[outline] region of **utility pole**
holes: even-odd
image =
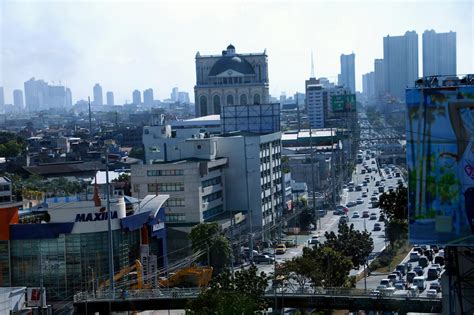
[[[247,150],[246,141],[246,137],[244,134],[243,138],[244,142],[244,150],[245,172],[245,181],[246,185],[247,201],[247,212],[249,224],[249,258],[251,263],[253,263],[253,232],[252,217],[252,213],[250,205],[250,195],[249,190],[248,175]]]
[[[91,108],[90,97],[88,97],[88,103],[89,119],[89,134],[92,138],[92,127],[91,112]]]
[[[109,172],[109,164],[108,157],[109,151],[107,146],[105,151],[106,171],[106,205],[107,211],[108,231],[108,235],[109,265],[109,269],[110,291],[112,295],[114,292],[114,278],[113,245],[112,233],[111,222],[111,215],[110,202]]]
[[[311,123],[309,127],[310,143],[310,156],[311,168],[312,188],[312,195],[313,211],[317,219],[317,224],[316,229],[319,224],[319,228],[321,228],[321,224],[320,220],[319,215],[316,211],[316,205],[315,207],[316,202],[315,189],[315,181],[314,162],[313,153],[312,136],[312,132]]]

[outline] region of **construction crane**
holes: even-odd
[[[160,287],[201,287],[207,287],[212,277],[213,268],[206,266],[193,266],[180,269],[175,273],[170,275],[170,277],[166,279],[162,279],[158,282]]]
[[[131,274],[131,273],[136,272],[136,283],[131,285],[131,289],[143,289],[148,288],[151,286],[147,284],[144,284],[143,279],[143,267],[140,261],[137,259],[133,265],[126,267],[122,269],[116,274],[114,276],[114,282],[116,282],[120,280],[124,277]],[[109,286],[110,282],[108,278],[107,280],[103,282],[99,285],[99,289],[102,289]]]

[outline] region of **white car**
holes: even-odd
[[[355,211],[352,216],[352,218],[360,218],[360,216],[359,212]]]
[[[357,198],[356,203],[359,204],[363,204],[364,202],[362,198]]]
[[[438,294],[436,290],[434,289],[431,289],[427,290],[427,297],[430,298],[438,298]]]

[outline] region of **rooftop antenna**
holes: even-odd
[[[311,78],[315,78],[314,69],[313,53],[311,50]]]

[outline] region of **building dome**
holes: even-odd
[[[223,56],[214,64],[209,73],[209,76],[215,76],[222,73],[226,71],[232,70],[241,73],[245,75],[254,75],[255,73],[253,68],[251,64],[245,59],[236,55],[232,56]]]
[[[227,48],[227,50],[235,50],[235,48],[231,43]]]

